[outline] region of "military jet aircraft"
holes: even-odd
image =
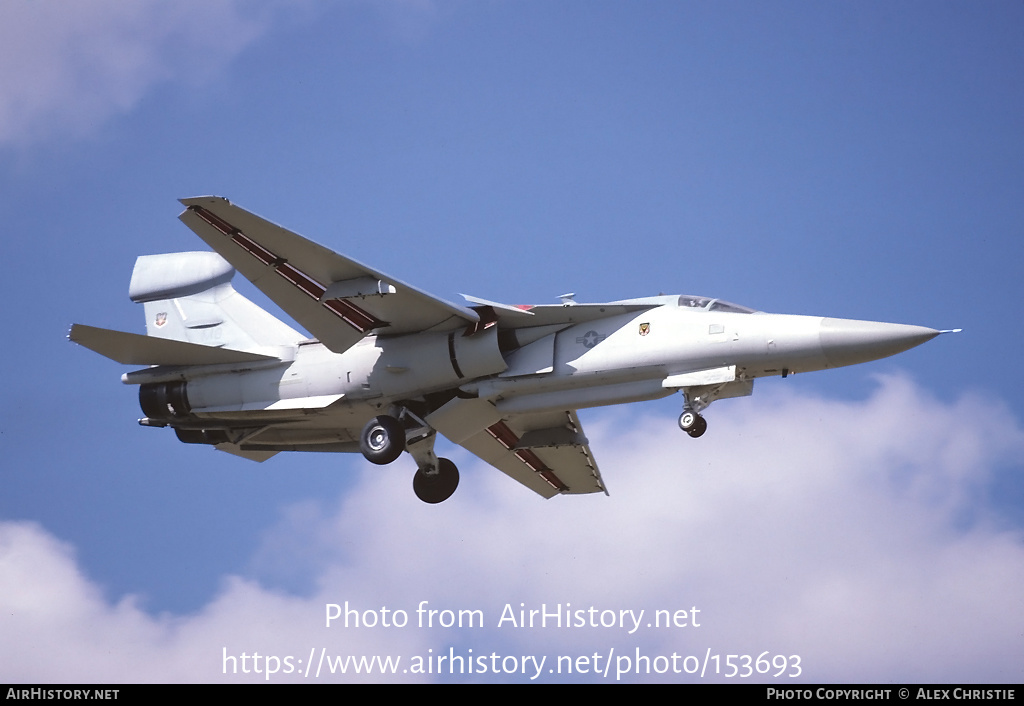
[[[281,451],[361,452],[372,464],[390,464],[406,450],[415,459],[414,492],[425,503],[439,503],[451,496],[460,481],[456,465],[433,452],[438,432],[544,497],[607,491],[575,410],[583,408],[654,399],[682,392],[681,430],[694,438],[702,436],[708,426],[701,413],[715,400],[751,395],[754,379],[845,366],[890,356],[921,344],[944,332],[919,326],[763,313],[718,299],[699,296],[660,296],[594,304],[577,303],[569,293],[555,305],[511,306],[468,296],[466,306],[450,303],[321,246],[216,196],[182,199],[186,208],[179,218],[215,251],[139,256],[128,288],[131,301],[143,304],[147,336],[75,324],[68,338],[122,364],[148,366],[122,375],[123,383],[138,385],[144,427],[172,427],[181,442],[206,445],[259,462]],[[237,293],[230,284],[236,269],[311,333],[310,339]]]

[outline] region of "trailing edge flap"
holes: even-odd
[[[204,365],[230,363],[243,363],[276,359],[275,357],[230,349],[220,348],[77,324],[73,324],[68,339],[117,362],[128,365]]]
[[[426,421],[446,437],[545,498],[562,493],[577,494],[597,492],[607,492],[576,413],[572,410],[505,416],[487,400],[455,398],[427,417]]]

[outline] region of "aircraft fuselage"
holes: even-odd
[[[553,332],[510,352],[501,352],[496,333],[468,337],[458,333],[424,333],[395,337],[369,336],[343,353],[333,353],[314,340],[296,345],[294,360],[269,367],[215,371],[196,367],[176,377],[188,380],[187,394],[191,412],[202,417],[238,419],[242,413],[287,417],[304,400],[334,399],[334,406],[355,408],[368,418],[387,406],[431,393],[457,388],[466,393],[493,399],[499,409],[521,412],[569,406],[583,408],[663,397],[684,388],[742,383],[759,377],[786,375],[844,366],[890,356],[929,340],[940,332],[924,327],[808,316],[694,310],[667,303],[653,309],[584,322]]]

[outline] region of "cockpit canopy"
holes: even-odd
[[[689,295],[681,295],[678,299],[678,306],[682,308],[712,312],[746,313],[744,314],[756,313],[756,310],[722,300],[713,298]]]

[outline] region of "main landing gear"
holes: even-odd
[[[446,458],[439,458],[436,468],[432,471],[422,468],[418,469],[413,478],[413,484],[414,492],[421,501],[431,504],[437,504],[449,498],[455,491],[459,482],[459,473],[455,464]]]
[[[399,420],[389,415],[381,415],[373,419],[364,427],[360,440],[360,450],[367,460],[378,465],[386,465],[396,460],[406,448],[406,435],[405,428]]]
[[[438,458],[433,449],[437,433],[423,421],[404,408],[397,416],[387,415],[377,416],[366,424],[360,436],[360,449],[366,459],[378,465],[386,465],[396,460],[404,451],[408,451],[416,461],[418,469],[414,476],[413,485],[414,492],[421,501],[431,504],[437,504],[449,498],[456,491],[459,481],[459,474],[456,465],[446,458]]]

